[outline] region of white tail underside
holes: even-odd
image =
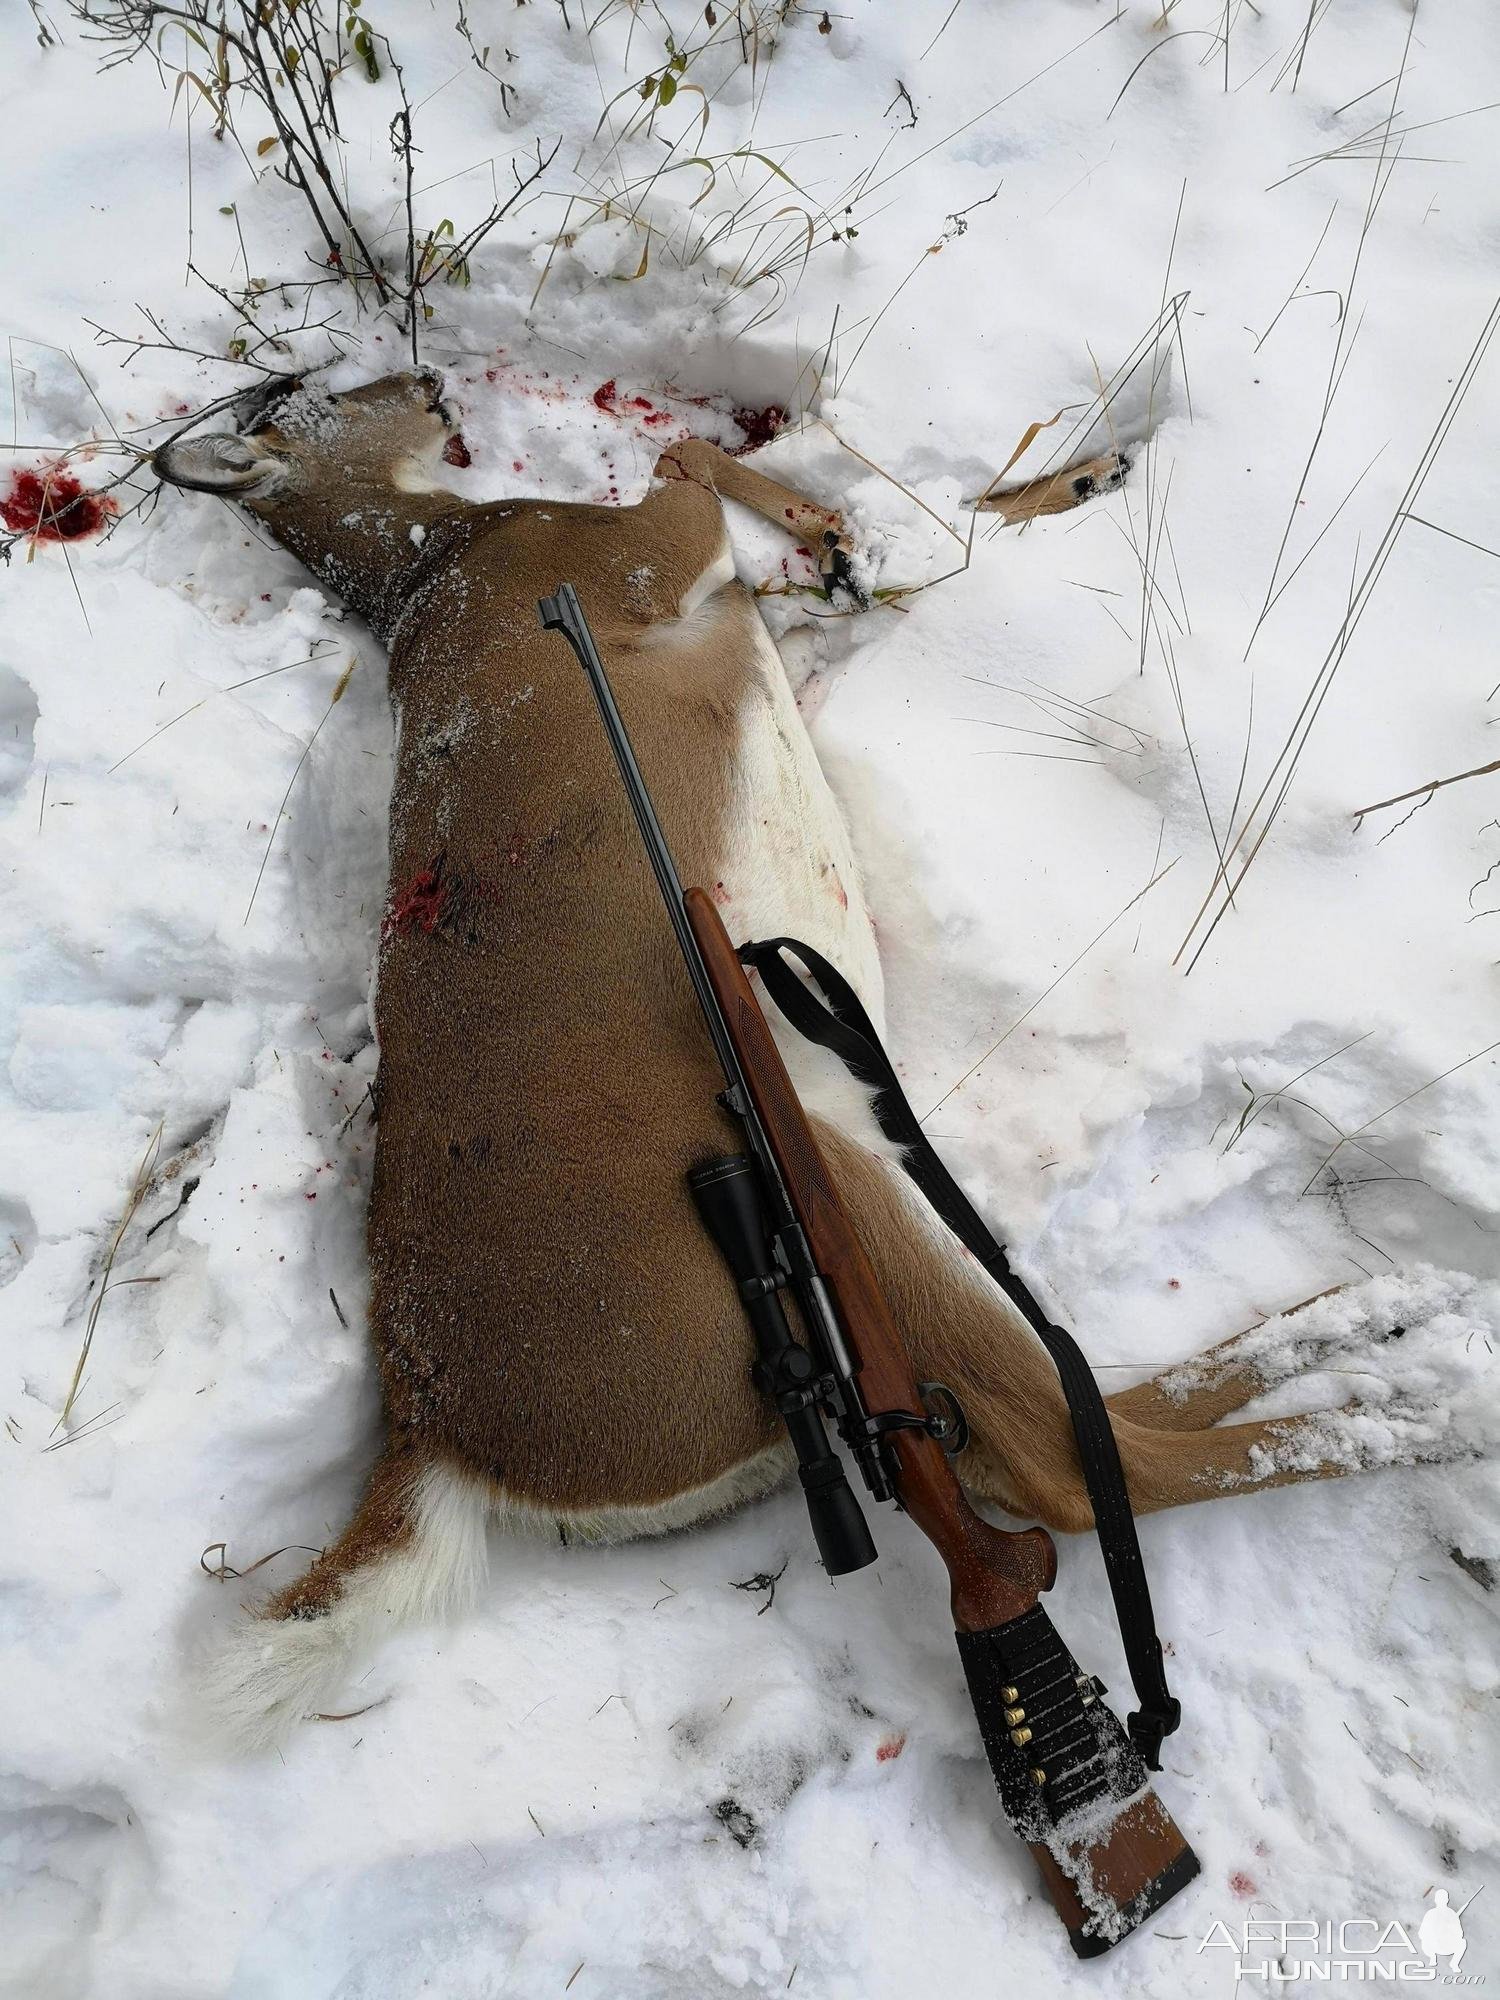
[[[413,1532],[399,1548],[346,1576],[341,1594],[328,1611],[312,1617],[240,1618],[209,1661],[198,1685],[203,1737],[214,1745],[253,1754],[284,1742],[301,1720],[357,1706],[348,1685],[351,1673],[384,1637],[408,1624],[445,1622],[461,1616],[475,1604],[488,1575],[487,1531],[492,1519],[511,1534],[542,1535],[555,1543],[560,1524],[577,1543],[611,1543],[680,1530],[760,1497],[782,1481],[791,1463],[786,1447],[777,1446],[718,1480],[653,1507],[607,1508],[586,1512],[544,1509],[463,1476],[447,1466],[428,1467],[419,1477],[412,1506]]]
[[[413,1533],[398,1549],[348,1576],[332,1609],[315,1617],[240,1620],[207,1668],[200,1688],[206,1728],[221,1743],[249,1752],[275,1747],[303,1718],[339,1709],[349,1669],[384,1634],[408,1623],[454,1618],[473,1604],[487,1575],[487,1523],[493,1502],[480,1486],[445,1467],[434,1466],[420,1474],[413,1504]]]

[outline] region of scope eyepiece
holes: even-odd
[[[877,1559],[877,1551],[861,1506],[851,1488],[838,1459],[830,1454],[820,1462],[799,1464],[799,1477],[805,1494],[811,1527],[823,1566],[831,1578],[860,1570]]]

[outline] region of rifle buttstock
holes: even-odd
[[[1022,1617],[985,1631],[959,1632],[957,1644],[1003,1810],[1016,1834],[1029,1845],[1077,1955],[1098,1956],[1136,1929],[1199,1872],[1198,1859],[1147,1781],[1146,1766],[1119,1721],[1102,1699],[1103,1685],[1080,1669],[1039,1604]]]

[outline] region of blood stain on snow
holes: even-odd
[[[656,406],[650,399],[642,395],[620,396],[616,378],[609,378],[594,391],[591,399],[596,407],[606,414],[623,417],[631,413],[638,413],[647,427],[656,427],[673,424],[676,420],[670,411]]]
[[[904,1749],[907,1739],[904,1733],[883,1739],[877,1747],[875,1753],[877,1761],[884,1762],[892,1760],[900,1755]]]
[[[471,454],[461,433],[456,432],[446,440],[441,454],[444,462],[452,466],[463,468],[469,467],[472,462]]]
[[[1236,1870],[1228,1877],[1228,1886],[1235,1895],[1242,1899],[1248,1899],[1257,1893],[1257,1885],[1247,1873],[1241,1870]]]
[[[71,541],[99,532],[116,510],[114,500],[84,487],[80,481],[57,463],[34,469],[19,469],[12,474],[7,492],[0,499],[0,518],[9,531],[30,536],[33,541]]]
[[[730,448],[731,456],[746,453],[772,440],[786,423],[786,412],[783,407],[772,404],[758,410],[747,408],[735,409],[734,420],[744,435],[743,444]]]

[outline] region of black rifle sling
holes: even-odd
[[[1056,1365],[1068,1406],[1128,1664],[1141,1708],[1127,1718],[1131,1737],[1150,1768],[1159,1770],[1160,1742],[1180,1724],[1180,1706],[1168,1690],[1143,1559],[1113,1428],[1092,1370],[1071,1334],[1051,1321],[1011,1267],[1003,1249],[927,1140],[864,1008],[848,982],[818,951],[795,939],[777,938],[743,945],[738,955],[759,974],[768,994],[791,1025],[807,1039],[836,1053],[853,1075],[875,1092],[873,1108],[884,1135],[903,1149],[903,1166],[936,1212],[1025,1316]],[[785,961],[787,952],[801,962],[806,980]]]

